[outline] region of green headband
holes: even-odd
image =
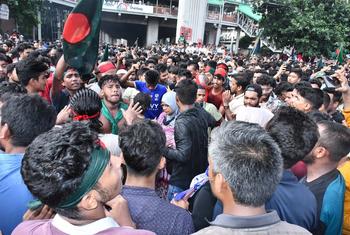
[[[70,196],[60,203],[57,207],[62,209],[71,208],[75,206],[79,203],[86,193],[88,193],[97,183],[104,171],[110,159],[110,154],[107,149],[97,148],[92,152],[89,167],[88,165],[88,170],[84,173],[82,181],[80,185]]]

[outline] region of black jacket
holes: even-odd
[[[195,176],[204,172],[208,166],[208,127],[214,127],[216,123],[215,119],[201,107],[195,107],[180,114],[177,118],[175,124],[175,137],[176,149],[167,148],[164,156],[172,162],[172,172],[170,180],[170,184],[186,190],[189,186],[191,181]]]

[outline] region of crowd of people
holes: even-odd
[[[179,234],[340,234],[350,234],[350,162],[348,158],[350,151],[350,59],[342,64],[331,60],[310,58],[296,59],[281,55],[243,57],[230,55],[222,48],[215,49],[177,46],[155,46],[147,48],[107,45],[101,46],[95,68],[91,74],[80,74],[78,69],[65,63],[63,48],[59,42],[44,46],[39,43],[16,43],[5,41],[0,48],[0,202],[0,230],[2,234],[146,234],[172,235]]]

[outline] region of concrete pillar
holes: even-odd
[[[147,29],[146,46],[150,46],[158,41],[159,26],[159,22],[158,19],[150,19],[148,20]]]
[[[239,46],[240,37],[241,33],[241,30],[238,26],[236,29],[236,39],[235,52],[234,50],[235,54],[238,54]]]
[[[41,41],[42,41],[42,30],[41,17],[41,13],[39,9],[38,13],[38,17],[37,15],[38,19],[38,23],[37,27],[38,33],[38,40]]]
[[[205,25],[205,21],[207,13],[207,1],[203,0],[179,0],[178,15],[177,23],[176,40],[177,41],[181,35],[181,27],[186,28],[192,31],[192,34],[190,38],[186,39],[188,43],[194,43],[199,41],[203,41],[204,37]]]
[[[215,44],[216,36],[216,31],[218,31],[214,28],[210,28],[208,36],[208,39],[207,44],[211,44],[213,45]]]
[[[217,28],[216,35],[215,45],[218,46],[220,41],[221,31],[221,27],[222,27],[220,23]]]

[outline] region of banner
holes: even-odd
[[[0,19],[9,20],[9,9],[8,5],[4,4],[1,4],[0,7]]]
[[[131,12],[144,13],[153,14],[154,12],[154,7],[140,4],[131,4],[120,2],[105,1],[103,5],[103,9],[107,10],[111,10],[124,11]]]

